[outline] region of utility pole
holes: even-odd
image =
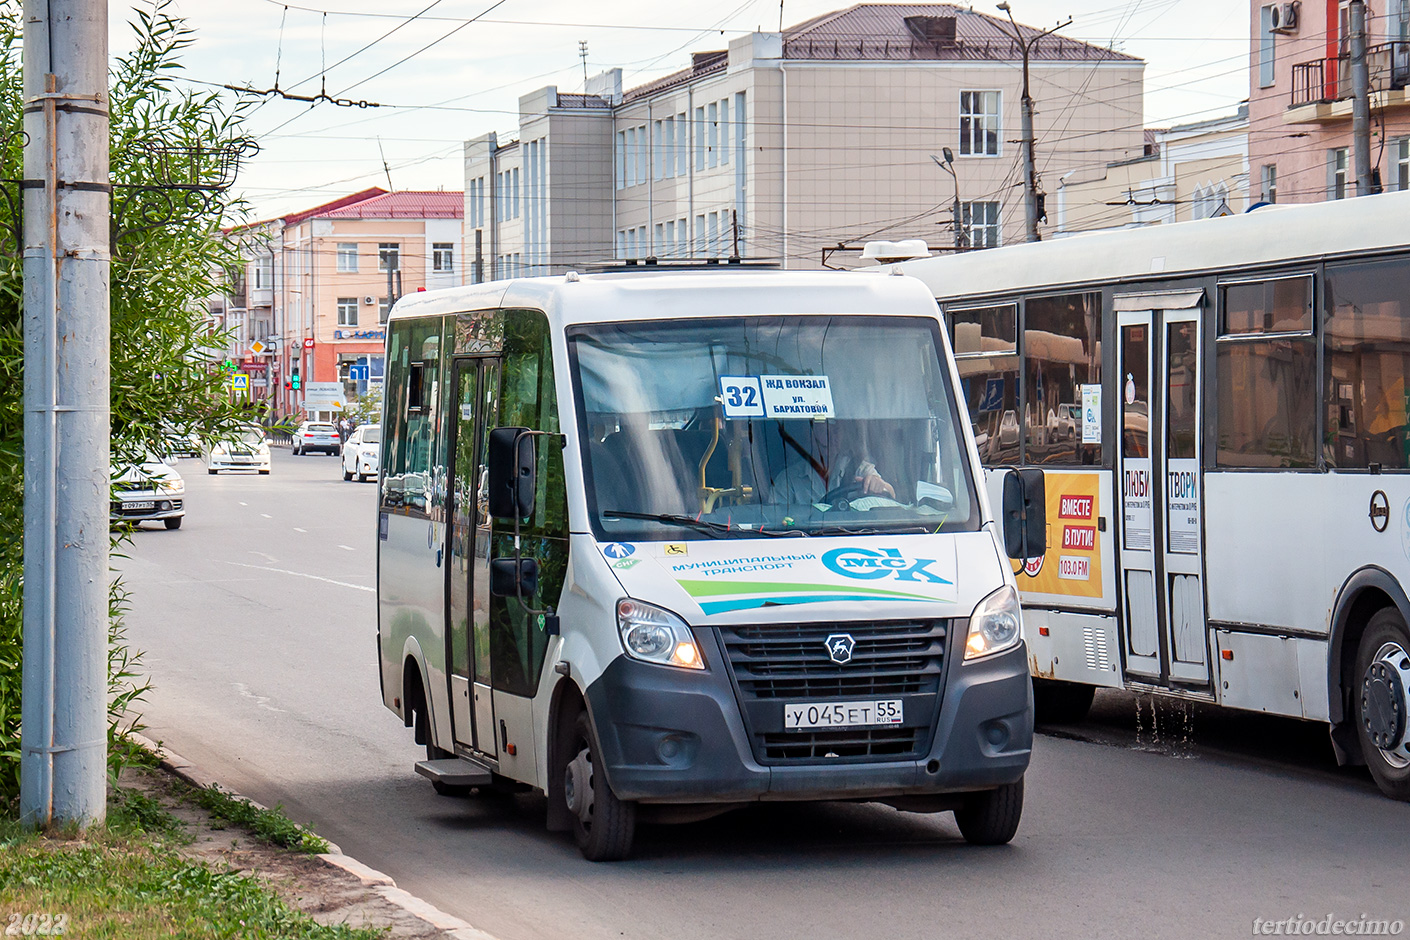
[[[1369,195],[1375,191],[1372,178],[1370,144],[1369,78],[1366,56],[1366,10],[1364,0],[1351,0],[1348,9],[1351,80],[1353,88],[1353,150],[1357,195]]]
[[[20,818],[30,825],[98,823],[105,819],[110,457],[109,179],[108,44],[107,0],[25,0],[23,65],[24,131],[24,517],[23,655]]]
[[[1025,199],[1025,240],[1029,242],[1040,241],[1038,226],[1040,196],[1037,189],[1034,149],[1033,102],[1030,92],[1029,60],[1032,48],[1039,40],[1072,23],[1070,19],[1025,40],[1013,16],[1008,1],[997,3],[997,8],[1007,14],[1014,31],[1013,36],[1022,54],[1021,135],[1021,144],[1024,167],[1023,180]]]
[[[931,153],[931,159],[940,167],[951,175],[954,182],[954,197],[952,205],[952,213],[954,240],[954,246],[956,250],[962,249],[967,242],[962,224],[960,199],[959,199],[957,175],[953,165],[953,151],[948,147],[942,147],[943,161]]]
[[[579,40],[579,56],[581,60],[584,80],[583,90],[586,95],[588,82],[588,44],[586,40]]]

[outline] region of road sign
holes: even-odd
[[[349,381],[367,381],[369,377],[369,366],[365,364],[356,364],[349,367]]]
[[[984,394],[977,408],[978,412],[987,412],[999,410],[1003,405],[1004,387],[1005,383],[1003,378],[989,378],[986,382]]]
[[[244,373],[236,373],[231,375],[232,387],[235,391],[249,391],[249,375]]]
[[[305,394],[304,401],[305,408],[309,410],[341,410],[343,401],[343,382],[307,382],[304,387]]]
[[[268,347],[261,342],[256,341],[250,345],[250,352],[255,355],[261,355]]]

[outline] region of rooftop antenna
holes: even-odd
[[[587,90],[588,76],[587,67],[588,45],[587,40],[579,40],[579,55],[582,61],[584,81],[583,91],[586,95]]]
[[[784,28],[784,0],[780,0],[779,32],[782,33]]]

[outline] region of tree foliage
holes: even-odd
[[[238,261],[219,227],[244,208],[225,188],[234,175],[231,158],[248,148],[241,129],[242,110],[217,94],[190,90],[179,82],[182,55],[195,41],[192,31],[170,11],[169,0],[154,0],[134,10],[132,51],[114,59],[110,70],[112,225],[110,286],[112,450],[115,466],[130,462],[147,452],[160,452],[166,433],[195,431],[208,438],[250,417],[231,402],[226,374],[212,367],[212,351],[224,347],[225,337],[213,331],[208,321],[208,298],[220,292],[220,275]],[[20,191],[16,181],[22,178],[22,12],[20,0],[0,0],[0,209],[0,805],[12,805],[18,791],[22,633],[23,485],[23,348]],[[116,578],[110,594],[110,716],[114,727],[122,709],[132,706],[144,690],[137,655],[125,645],[121,617],[129,600]]]

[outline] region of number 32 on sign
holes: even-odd
[[[731,418],[763,417],[765,413],[760,381],[757,376],[720,376],[721,399],[724,417]]]

